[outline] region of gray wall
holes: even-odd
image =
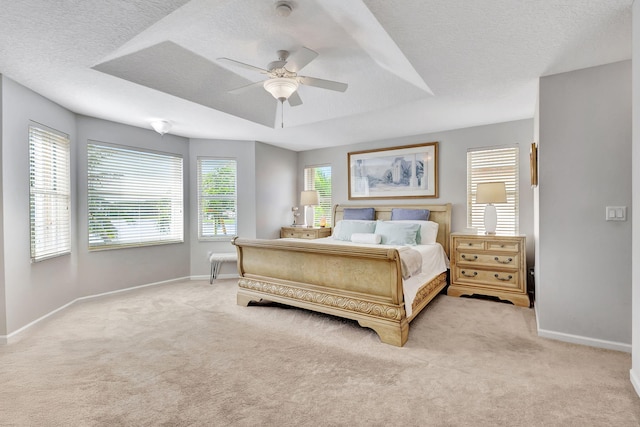
[[[257,232],[255,237],[268,239],[280,237],[280,227],[292,223],[293,218],[291,208],[296,204],[297,162],[297,153],[292,151],[257,142],[256,147],[256,183],[257,187],[256,200],[257,211],[256,222]]]
[[[188,188],[189,170],[188,143],[187,139],[168,135],[161,137],[153,131],[76,115],[7,78],[2,77],[3,124],[2,131],[2,208],[4,237],[2,247],[4,265],[9,266],[4,272],[3,281],[5,289],[2,307],[6,312],[6,324],[3,328],[2,335],[8,334],[80,297],[189,276],[189,234],[185,232],[185,243],[148,247],[88,252],[87,220],[86,151],[87,139],[180,154],[185,160],[185,189]],[[29,216],[29,178],[28,129],[30,119],[70,135],[71,144],[71,186],[72,254],[31,264],[30,259]],[[185,209],[185,226],[188,231],[189,219]],[[185,191],[185,207],[189,202],[189,193]]]
[[[290,208],[294,202],[296,188],[296,153],[264,144],[248,141],[190,140],[168,134],[161,136],[153,131],[84,116],[78,116],[9,79],[2,77],[2,184],[2,203],[0,237],[0,274],[0,336],[8,335],[78,298],[147,284],[188,277],[208,275],[210,266],[206,256],[208,251],[235,251],[229,240],[200,242],[197,238],[197,156],[215,156],[236,158],[238,162],[238,232],[243,237],[277,237],[280,226],[290,222]],[[87,143],[91,140],[182,155],[184,162],[184,243],[88,252],[87,217]],[[69,134],[71,140],[72,232],[72,254],[32,264],[30,260],[29,221],[29,183],[28,128],[30,119]],[[223,266],[222,274],[237,275],[235,264],[228,263]],[[4,272],[3,265],[11,266]]]
[[[30,259],[29,186],[29,164],[28,129],[31,120],[68,134],[71,140],[71,165],[77,160],[75,116],[65,109],[3,76],[2,81],[3,93],[2,182],[4,245],[4,263],[6,267],[4,277],[6,305],[6,332],[12,332],[76,298],[78,290],[76,272],[78,248],[75,227],[72,227],[72,254],[55,258],[42,262],[31,264]],[[75,211],[79,201],[74,193],[77,186],[77,175],[72,172],[71,181],[72,225],[77,218]]]
[[[198,139],[191,139],[189,143],[189,168],[192,172],[190,179],[190,190],[191,199],[189,211],[191,220],[190,231],[191,240],[190,261],[190,275],[195,276],[208,275],[210,270],[207,253],[211,251],[218,252],[235,252],[235,248],[231,243],[231,239],[198,241],[197,178],[197,157],[213,157],[232,158],[237,160],[238,216],[238,233],[244,237],[256,238],[256,156],[255,141],[233,141]],[[238,274],[234,263],[224,263],[220,272],[221,276],[231,274]]]
[[[537,310],[540,335],[573,340],[622,349],[631,343],[631,222],[605,222],[605,205],[626,206],[631,214],[631,61],[625,61],[541,78],[539,103],[539,251],[537,261]]]
[[[3,76],[0,74],[0,336],[5,336],[7,333],[5,287],[5,274],[4,251],[4,233],[3,192],[2,159],[4,127],[3,124],[3,115],[4,103],[2,94],[3,92]]]
[[[632,361],[631,378],[637,392],[640,397],[640,227],[636,226],[640,223],[640,116],[640,108],[640,67],[636,65],[632,69],[633,105],[634,112],[633,118],[632,171],[633,200],[632,217],[634,225],[632,239],[632,310],[632,346]],[[633,31],[632,40],[636,41],[640,40],[640,1],[634,1],[633,6]],[[640,64],[640,43],[633,43],[633,63]]]
[[[197,178],[196,174],[198,157],[223,157],[236,159],[238,168],[238,235],[245,238],[278,238],[281,226],[291,222],[290,208],[294,202],[296,179],[296,152],[253,141],[232,141],[193,139],[190,142],[190,168],[193,172],[190,185],[191,201],[190,207],[191,227],[191,251],[190,274],[197,277],[210,274],[210,265],[207,258],[207,252],[236,252],[229,239],[214,241],[209,240],[199,241],[197,237]],[[220,272],[220,277],[230,277],[238,274],[234,263],[223,263]]]
[[[438,141],[439,159],[439,197],[435,199],[409,199],[401,202],[406,204],[419,203],[453,203],[452,230],[458,231],[467,227],[466,220],[467,211],[466,206],[466,154],[468,148],[489,147],[518,144],[520,157],[520,220],[520,234],[527,234],[527,259],[533,263],[533,218],[532,193],[529,176],[529,148],[532,141],[534,127],[532,119],[524,120],[393,139],[301,152],[298,156],[298,190],[303,188],[303,171],[306,166],[329,164],[332,166],[332,191],[333,203],[351,203],[365,205],[374,203],[381,204],[390,204],[398,201],[379,200],[369,201],[348,201],[348,174],[347,156],[348,152],[362,150]]]
[[[77,116],[77,138],[75,142],[77,149],[77,161],[75,162],[77,174],[77,220],[73,222],[78,238],[76,254],[77,260],[77,296],[85,296],[152,283],[189,276],[190,237],[188,232],[190,222],[187,213],[190,198],[188,190],[190,173],[188,139],[167,134],[162,136],[153,131],[84,116]],[[180,243],[121,249],[94,251],[88,252],[87,167],[87,140],[116,144],[168,153],[181,155],[183,159],[184,213],[184,243]]]

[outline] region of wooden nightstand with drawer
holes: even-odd
[[[471,295],[475,294],[492,296],[509,301],[518,306],[529,307],[530,302],[526,286],[526,259],[525,236],[476,235],[457,233],[451,233],[451,261],[450,265],[451,281],[447,294],[451,296]]]
[[[320,228],[298,227],[281,227],[280,238],[292,238],[313,239],[322,238],[331,236],[331,228],[329,227]]]

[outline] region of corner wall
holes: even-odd
[[[76,269],[78,248],[75,227],[71,230],[72,254],[32,264],[30,260],[29,161],[28,127],[32,120],[69,135],[71,143],[71,162],[72,166],[71,185],[71,218],[74,225],[76,218],[75,211],[78,202],[76,194],[77,182],[73,166],[77,159],[77,144],[75,115],[36,93],[3,76],[2,81],[2,115],[3,119],[2,140],[2,206],[4,238],[3,242],[4,264],[11,267],[4,272],[6,319],[6,331],[8,335],[36,319],[68,303],[77,297]]]
[[[605,206],[628,206],[627,214],[631,215],[631,61],[625,61],[544,77],[540,79],[539,118],[539,237],[536,280],[538,284],[537,309],[540,336],[619,350],[629,351],[631,340],[631,219],[624,222],[605,221]]]
[[[189,204],[188,187],[189,168],[187,139],[170,135],[161,136],[150,130],[77,115],[4,76],[2,80],[2,195],[0,215],[4,239],[0,238],[0,265],[10,266],[1,277],[4,290],[0,299],[2,306],[0,313],[6,314],[0,322],[0,336],[7,337],[24,327],[81,297],[125,289],[136,286],[187,277],[189,273],[189,235],[186,230],[184,243],[135,248],[89,252],[87,231],[87,172],[86,145],[88,139],[181,154],[184,159],[185,208]],[[71,254],[35,263],[30,263],[29,178],[28,127],[31,120],[68,134],[71,142]],[[185,212],[185,230],[189,228],[189,219]]]
[[[4,105],[2,93],[3,93],[4,80],[2,75],[0,73],[0,336],[7,336],[6,311],[5,286],[4,242],[4,235],[3,192],[3,173],[2,160],[4,126],[3,125],[3,113]],[[4,339],[0,340],[0,344],[3,344]]]
[[[640,1],[635,0],[632,6],[632,13],[633,21],[632,30],[633,50],[632,55],[633,65],[632,76],[633,130],[632,157],[633,171],[632,175],[633,199],[633,207],[631,211],[632,220],[634,224],[632,238],[632,325],[632,367],[630,373],[631,381],[640,397]]]
[[[271,239],[280,237],[280,227],[292,223],[293,218],[291,210],[292,206],[296,205],[297,161],[297,153],[292,151],[257,142],[256,147],[256,234],[257,238]]]
[[[198,241],[197,157],[213,157],[232,158],[237,160],[238,214],[238,233],[244,237],[256,238],[256,202],[255,198],[256,188],[256,143],[252,141],[234,141],[199,139],[190,139],[189,144],[189,167],[191,171],[189,189],[191,201],[189,207],[191,222],[189,234],[191,238],[190,253],[190,276],[207,276],[210,272],[210,264],[207,258],[207,253],[211,251],[220,252],[235,252],[235,248],[231,243],[230,239],[214,241]],[[237,275],[236,265],[232,263],[224,263],[221,268],[221,277],[228,275]]]
[[[189,248],[190,244],[188,207],[189,203],[189,147],[187,138],[166,134],[162,136],[150,129],[145,129],[85,116],[77,116],[77,138],[75,142],[77,155],[74,163],[77,177],[77,219],[73,221],[77,239],[75,254],[77,277],[73,278],[77,285],[75,297],[86,296],[189,276]],[[89,251],[88,246],[87,150],[88,141],[102,142],[179,155],[183,156],[184,222],[184,242],[171,244],[95,251]]]

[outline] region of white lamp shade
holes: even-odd
[[[297,90],[299,85],[296,79],[283,77],[281,78],[273,78],[269,79],[264,82],[263,87],[275,98],[282,101],[287,99]]]
[[[314,190],[307,190],[301,192],[301,199],[300,204],[304,206],[308,206],[317,205],[319,204],[319,196],[318,191]]]
[[[488,182],[486,183],[478,183],[477,186],[476,199],[476,203],[507,203],[506,191],[505,182]]]

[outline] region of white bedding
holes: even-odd
[[[312,243],[350,246],[379,247],[396,248],[403,251],[409,248],[419,252],[422,256],[422,261],[421,272],[403,280],[403,289],[405,305],[405,310],[408,318],[412,315],[412,305],[419,288],[433,279],[440,274],[447,271],[449,267],[449,260],[442,246],[438,243],[425,245],[407,246],[384,245],[380,244],[357,244],[347,241],[336,240],[331,237],[314,239]],[[291,238],[286,240],[300,240]]]

